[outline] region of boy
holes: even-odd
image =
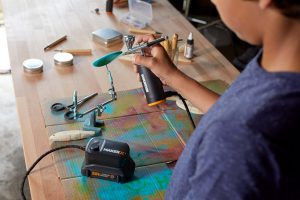
[[[175,167],[171,181],[165,199],[232,199],[300,199],[300,191],[298,187],[300,176],[300,144],[300,81],[300,0],[213,0],[223,21],[230,28],[242,39],[254,45],[263,45],[262,51],[251,61],[243,72],[231,86],[220,98],[214,93],[206,89],[196,82],[182,73],[172,64],[163,48],[159,45],[154,46],[150,49],[152,57],[135,56],[134,63],[148,67],[165,83],[177,91],[201,110],[207,112],[199,124],[186,146]],[[137,38],[136,43],[153,39],[151,36],[142,36]]]

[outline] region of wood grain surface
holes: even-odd
[[[120,22],[120,18],[128,12],[127,8],[114,8],[112,16],[105,12],[105,1],[93,0],[45,0],[41,1],[35,0],[2,0],[7,34],[8,46],[18,113],[25,158],[27,168],[43,153],[50,148],[40,103],[47,100],[71,97],[75,88],[80,96],[96,92],[106,92],[109,87],[105,68],[94,68],[90,65],[94,60],[108,53],[123,48],[121,44],[106,48],[92,41],[92,32],[100,28],[111,28],[128,35],[129,26]],[[193,33],[195,46],[195,56],[192,63],[184,64],[179,63],[178,67],[188,75],[199,81],[218,79],[222,80],[230,84],[238,74],[237,70],[166,0],[160,0],[153,4],[153,20],[148,28],[171,36],[176,32],[180,39],[186,39],[190,31]],[[40,200],[47,199],[64,199],[65,197],[62,185],[57,176],[52,157],[48,156],[42,161],[30,176],[29,180],[32,199]],[[121,91],[141,87],[141,84],[137,81],[130,62],[118,60],[109,65],[112,72],[116,90]],[[56,67],[53,60],[54,49],[92,49],[92,56],[75,56],[73,67]],[[44,61],[44,71],[40,74],[25,74],[21,63],[28,58],[38,58]],[[61,43],[51,50],[46,52],[43,50],[46,45],[54,41],[63,35],[67,35],[67,40]],[[100,15],[95,14],[94,8],[100,8]]]

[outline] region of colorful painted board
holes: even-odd
[[[192,127],[185,111],[178,108],[173,100],[154,107],[147,106],[141,89],[127,91],[118,92],[118,100],[107,106],[105,111],[100,118],[105,122],[101,136],[96,136],[104,138],[121,141],[128,143],[131,149],[130,153],[137,166],[134,179],[128,183],[124,184],[119,184],[107,181],[95,179],[91,179],[81,176],[81,167],[84,157],[84,152],[77,149],[67,149],[55,152],[53,154],[55,164],[59,177],[62,181],[67,199],[118,199],[122,197],[122,199],[163,199],[164,193],[170,179],[171,171],[164,163],[177,160],[183,149],[185,144],[192,133]],[[74,123],[67,122],[63,118],[63,114],[56,114],[49,112],[49,107],[55,102],[67,103],[67,100],[46,102],[42,105],[49,136],[54,133],[60,131],[82,129],[84,118]],[[227,86],[223,81],[209,81],[202,84],[218,93],[223,93]],[[110,98],[107,94],[100,94],[86,105],[80,108],[84,110]],[[76,144],[85,146],[89,139],[67,142],[56,142],[52,144],[52,148],[68,144]],[[200,116],[192,115],[196,123],[200,120]]]
[[[187,138],[192,131],[192,127],[184,110],[178,110],[174,111],[163,111],[144,114],[121,117],[104,120],[105,124],[101,138],[116,140],[125,142],[129,144],[131,151],[130,153],[137,166],[143,166],[177,160],[183,149],[185,141],[181,138]],[[54,152],[54,158],[58,172],[60,178],[64,179],[81,175],[80,170],[84,154],[76,149],[68,149],[60,151]],[[49,135],[62,130],[80,129],[82,126],[81,122],[80,123],[72,124],[53,126],[49,126],[48,129]],[[82,146],[86,145],[88,139],[69,142],[56,142],[51,145],[55,147],[67,144],[78,144]],[[199,119],[199,117],[194,116],[196,123]]]

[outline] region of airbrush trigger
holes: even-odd
[[[127,48],[127,50],[130,50],[132,47],[134,43],[135,37],[134,35],[125,35],[124,38],[123,36],[124,42]]]

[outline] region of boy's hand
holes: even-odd
[[[152,46],[149,48],[145,49],[145,52],[146,56],[142,56],[137,54],[134,57],[133,64],[137,65],[141,65],[146,67],[150,69],[163,83],[168,85],[168,81],[169,81],[171,76],[177,69],[176,67],[170,59],[167,53],[164,49],[160,44]],[[149,42],[155,39],[152,35],[140,35],[142,36],[137,36],[135,40],[135,44],[143,42]],[[137,66],[134,66],[134,69],[136,73],[137,71]]]

